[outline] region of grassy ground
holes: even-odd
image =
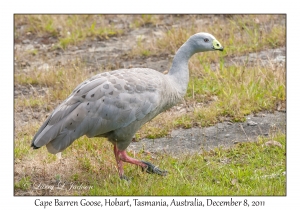
[[[132,55],[138,55],[140,54],[149,56],[161,53],[165,53],[174,54],[183,43],[193,34],[203,31],[210,31],[218,40],[222,40],[222,45],[226,46],[223,56],[242,55],[248,52],[255,52],[262,49],[278,47],[279,46],[285,45],[285,25],[279,22],[281,21],[283,16],[269,15],[234,15],[229,18],[221,18],[217,20],[211,20],[212,24],[204,26],[197,21],[197,17],[193,17],[195,19],[189,20],[191,24],[169,29],[164,33],[160,39],[155,39],[150,43],[146,43],[138,42],[136,49],[133,49]],[[219,55],[215,53],[209,53],[202,56],[202,61],[219,61]]]
[[[92,37],[96,37],[99,39],[108,39],[109,37],[119,35],[123,33],[123,31],[119,29],[115,28],[113,24],[106,24],[106,16],[100,15],[15,15],[15,21],[16,27],[19,23],[21,25],[25,23],[28,27],[20,33],[16,32],[14,37],[17,39],[26,33],[31,33],[39,37],[44,36],[52,36],[58,39],[58,41],[54,47],[59,47],[65,49],[70,45],[77,45],[88,38]]]
[[[19,195],[25,194],[102,195],[285,195],[285,189],[285,135],[279,132],[271,134],[269,138],[260,138],[257,142],[238,144],[234,148],[217,150],[196,155],[186,155],[176,158],[163,154],[153,156],[142,151],[131,155],[137,158],[148,160],[170,172],[167,177],[151,176],[140,171],[135,166],[125,165],[125,173],[133,179],[128,183],[118,179],[111,145],[104,140],[81,138],[63,152],[63,159],[58,159],[53,155],[48,154],[45,148],[35,151],[29,149],[30,141],[42,122],[33,121],[26,126],[15,129],[15,193]],[[162,114],[147,124],[137,133],[136,138],[155,138],[168,135],[171,130],[178,127],[207,126],[224,120],[243,121],[246,114],[266,110],[274,110],[277,103],[284,103],[286,99],[286,66],[268,66],[237,64],[226,65],[226,61],[230,58],[262,50],[284,46],[286,41],[285,24],[279,24],[286,18],[281,15],[234,15],[225,18],[219,17],[211,18],[211,24],[198,26],[199,16],[193,16],[189,25],[183,24],[176,28],[167,28],[161,37],[146,44],[143,40],[137,40],[136,47],[129,53],[132,59],[168,54],[172,55],[189,36],[200,31],[213,31],[214,36],[225,46],[225,51],[221,53],[212,52],[195,55],[190,62],[190,73],[191,77],[185,102],[192,111],[185,113],[177,113],[172,110]],[[67,50],[68,46],[77,45],[89,39],[108,39],[112,36],[122,36],[126,31],[143,27],[152,27],[157,24],[163,24],[162,18],[154,15],[142,15],[129,17],[120,15],[113,16],[118,20],[124,18],[131,19],[128,28],[120,29],[113,24],[106,24],[111,16],[99,15],[64,15],[19,15],[15,17],[15,26],[25,24],[29,26],[23,31],[16,30],[14,39],[21,39],[24,34],[30,33],[36,36],[54,36],[57,40],[53,47]],[[15,84],[47,89],[47,93],[15,98],[15,110],[45,110],[49,113],[61,101],[65,99],[80,82],[94,74],[84,70],[85,64],[79,61],[66,66],[59,66],[48,71],[40,71],[36,69],[29,71],[22,71],[15,74]],[[92,186],[91,190],[57,190],[37,189],[40,182],[50,186],[56,186],[63,182],[70,186],[72,182],[78,185]],[[268,147],[263,144],[270,140],[275,140],[281,143],[283,147]],[[217,64],[215,72],[209,69],[212,63]],[[176,16],[174,22],[181,18]]]
[[[118,178],[111,146],[107,141],[90,141],[85,137],[78,140],[76,145],[63,152],[64,159],[58,160],[54,155],[46,155],[46,149],[41,149],[41,154],[34,154],[27,152],[22,159],[19,155],[20,148],[15,151],[17,161],[22,161],[24,165],[31,163],[33,167],[24,167],[23,172],[19,171],[15,172],[24,176],[15,182],[15,193],[20,194],[25,193],[32,195],[36,194],[43,195],[59,195],[64,194],[79,195],[285,195],[286,191],[286,164],[285,135],[280,133],[274,133],[270,138],[260,138],[255,142],[240,143],[229,149],[220,148],[198,155],[183,155],[177,158],[160,154],[155,156],[141,151],[133,155],[137,158],[150,161],[162,168],[168,170],[169,174],[164,177],[146,174],[135,166],[125,163],[125,172],[130,178],[129,182]],[[279,142],[282,146],[267,146],[266,142],[273,140]],[[45,186],[53,186],[55,190],[42,189],[41,183]],[[64,183],[66,184],[63,190],[56,189]],[[75,189],[71,186],[81,186],[83,189]],[[42,161],[36,159],[42,157]]]

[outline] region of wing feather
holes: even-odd
[[[135,121],[140,121],[160,106],[161,93],[159,89],[163,81],[162,74],[150,69],[130,69],[128,70],[119,70],[109,73],[103,73],[95,76],[77,86],[70,96],[58,107],[54,111],[47,119],[34,137],[32,142],[36,147],[40,147],[46,145],[49,152],[56,153],[63,150],[71,144],[75,140],[84,134],[89,137],[98,136],[129,125]]]

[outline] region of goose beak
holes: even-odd
[[[223,51],[224,49],[224,48],[220,43],[219,41],[215,40],[213,40],[212,44],[213,42],[213,49],[216,50]]]
[[[222,47],[218,49],[215,50],[223,51],[225,49]]]

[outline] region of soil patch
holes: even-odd
[[[176,156],[186,153],[200,153],[204,150],[210,150],[219,147],[227,148],[240,142],[255,141],[259,136],[272,137],[273,133],[279,131],[286,133],[286,113],[277,111],[273,113],[261,113],[248,115],[245,122],[241,123],[235,123],[227,122],[219,123],[213,126],[204,128],[194,127],[190,129],[180,129],[172,131],[169,137],[154,139],[143,139],[138,142],[132,142],[128,149],[129,150],[137,152],[143,150],[152,153],[167,153]]]

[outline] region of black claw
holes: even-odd
[[[41,147],[39,147],[35,146],[33,142],[31,145],[32,148],[33,146],[33,149],[37,149]]]
[[[143,163],[147,165],[147,167],[146,168],[142,168],[144,171],[145,169],[147,173],[154,173],[162,176],[166,176],[168,172],[164,170],[162,170],[150,163],[151,162],[142,161]]]
[[[130,180],[127,176],[123,175],[121,176],[120,177],[121,180],[125,180],[129,182]]]

